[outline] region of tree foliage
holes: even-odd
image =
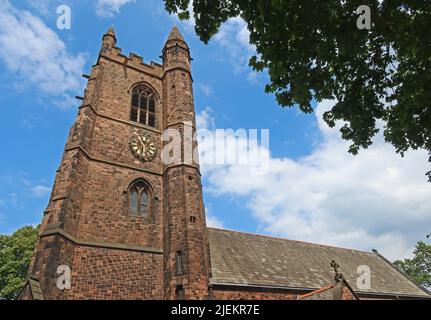
[[[420,285],[426,289],[431,290],[431,245],[427,245],[425,242],[419,241],[416,246],[414,252],[414,257],[411,259],[398,260],[394,262],[396,266],[407,274]]]
[[[17,230],[17,231],[11,235],[0,235],[0,298],[7,299],[15,299],[23,285],[26,277],[30,261],[32,255],[35,247],[38,233],[38,227],[27,226]]]
[[[271,81],[265,87],[266,93],[274,93],[279,105],[290,107],[297,105],[304,113],[312,113],[312,100],[336,99],[334,107],[324,114],[324,119],[332,128],[339,119],[345,124],[340,131],[343,138],[352,142],[348,151],[356,155],[360,149],[369,147],[376,133],[382,128],[386,141],[393,144],[402,156],[406,150],[423,148],[431,152],[431,35],[431,0],[306,0],[165,0],[166,10],[170,13],[177,13],[181,19],[189,19],[192,13],[196,22],[195,31],[206,44],[218,31],[221,25],[230,18],[239,16],[245,21],[250,32],[250,43],[256,46],[257,54],[250,59],[250,66],[258,71],[267,70]],[[372,26],[370,30],[361,30],[357,28],[358,13],[357,8],[362,5],[368,5],[371,10]]]

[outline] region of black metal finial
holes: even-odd
[[[342,273],[339,272],[339,267],[340,267],[338,263],[334,260],[332,260],[330,265],[334,270],[335,274],[334,279],[337,283],[342,281],[343,280],[343,276]]]

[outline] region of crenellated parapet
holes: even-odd
[[[28,275],[38,283],[45,299],[203,299],[208,298],[209,258],[200,173],[197,165],[179,163],[166,167],[162,157],[163,146],[162,133],[167,129],[177,129],[188,145],[192,143],[185,130],[195,130],[195,120],[189,48],[177,28],[173,28],[162,51],[163,63],[145,62],[142,56],[135,53],[125,55],[118,46],[114,29],[110,28],[103,36],[99,56],[89,75],[83,75],[88,81],[75,122],[70,130],[61,162],[57,172],[50,200],[43,220],[37,248]],[[71,289],[63,290],[56,285],[58,266],[67,266],[72,271]]]
[[[143,57],[135,53],[129,53],[128,56],[122,53],[122,49],[116,46],[116,42],[117,42],[113,28],[110,28],[107,33],[103,36],[102,41],[102,45],[96,65],[96,66],[100,64],[105,59],[111,62],[117,63],[127,68],[135,69],[136,71],[143,72],[155,77],[162,78],[163,76],[164,69],[162,64],[152,61],[145,63]]]

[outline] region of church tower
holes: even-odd
[[[177,28],[174,27],[163,50],[163,57],[164,75],[163,79],[164,97],[164,129],[180,133],[183,142],[182,146],[181,159],[175,163],[164,166],[163,181],[165,199],[164,204],[164,245],[165,299],[172,299],[176,297],[185,298],[196,298],[208,296],[209,252],[206,229],[202,190],[199,167],[197,163],[192,161],[193,151],[197,149],[197,144],[192,139],[196,130],[191,70],[190,65],[191,58],[189,48]]]
[[[88,82],[75,124],[71,128],[49,202],[43,218],[39,239],[29,270],[29,279],[18,298],[23,299],[42,297],[46,299],[207,299],[210,269],[208,242],[199,166],[197,161],[190,161],[190,153],[197,149],[197,144],[192,138],[196,130],[192,82],[190,49],[176,26],[170,33],[162,53],[163,63],[144,63],[143,58],[133,53],[126,57],[116,45],[117,39],[112,27],[103,36],[99,58],[88,76]],[[164,148],[173,142],[166,138],[166,131],[180,137],[181,152],[179,161],[161,161]]]

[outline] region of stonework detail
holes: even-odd
[[[89,75],[83,102],[79,109],[76,121],[70,130],[47,209],[44,213],[38,243],[29,267],[28,280],[19,295],[20,299],[162,299],[278,299],[289,300],[334,297],[338,299],[375,298],[431,298],[429,294],[413,283],[377,254],[230,231],[207,228],[199,164],[185,161],[185,144],[196,150],[198,144],[187,133],[196,131],[190,49],[177,28],[173,28],[162,51],[162,63],[144,63],[143,58],[133,53],[126,57],[116,45],[117,39],[112,27],[103,37],[99,56]],[[180,163],[164,165],[160,152],[167,143],[162,141],[162,133],[168,129],[176,129],[185,142],[182,146]],[[357,265],[369,265],[378,276],[373,278],[374,287],[355,296],[355,278]],[[338,259],[350,284],[342,287],[332,284],[329,264],[332,259]],[[70,288],[60,288],[58,284],[58,266],[70,267]]]
[[[103,37],[99,57],[90,74],[83,101],[75,123],[70,130],[63,157],[57,173],[49,204],[44,214],[39,242],[28,275],[39,280],[45,299],[177,299],[180,289],[183,298],[204,299],[208,297],[209,262],[205,220],[199,169],[181,166],[170,168],[163,165],[158,151],[162,149],[161,132],[175,123],[182,131],[181,124],[186,121],[195,124],[189,48],[177,28],[173,29],[163,50],[163,63],[144,63],[142,57],[135,54],[122,55],[114,31],[111,27]],[[131,214],[129,191],[132,182],[143,180],[151,191],[145,194],[145,214]],[[71,289],[62,291],[56,286],[57,268],[61,264],[71,268]],[[142,98],[132,97],[136,87],[148,90]],[[179,251],[183,271],[179,274],[176,269]],[[22,300],[31,296],[26,288],[21,295]],[[135,116],[130,108],[141,108]],[[193,223],[188,222],[191,214],[195,219]]]

